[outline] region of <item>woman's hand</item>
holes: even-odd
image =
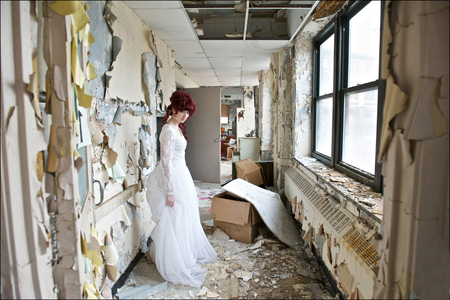
[[[172,195],[167,195],[166,198],[166,205],[170,207],[173,207],[174,205],[174,196]]]

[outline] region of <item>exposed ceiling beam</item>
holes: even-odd
[[[248,9],[303,9],[309,9],[314,5],[308,4],[285,4],[281,5],[277,4],[261,4],[257,6],[248,7]],[[233,4],[184,4],[184,8],[187,9],[235,9],[235,5]]]
[[[249,13],[249,1],[247,0],[246,3],[245,19],[244,26],[243,38],[242,51],[243,55],[241,59],[241,71],[240,82],[242,86],[242,79],[243,67],[245,42],[247,34],[247,29]]]

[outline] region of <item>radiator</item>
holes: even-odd
[[[364,236],[354,227],[354,223],[357,217],[345,209],[345,204],[339,203],[318,184],[314,174],[310,173],[306,173],[295,167],[291,167],[285,171],[285,193],[289,201],[297,196],[297,203],[303,202],[303,206],[304,210],[303,214],[306,219],[300,220],[303,230],[308,230],[311,226],[316,233],[320,225],[323,226],[324,232],[331,236],[335,242],[332,250],[328,249],[336,258],[343,254],[344,258],[330,260],[324,258],[324,249],[328,246],[316,242],[319,238],[314,239],[313,241],[328,269],[346,293],[349,296],[357,286],[361,295],[362,296],[371,298],[374,281],[378,268],[378,254],[369,239],[364,239]],[[336,271],[336,261],[344,261],[350,272],[355,278],[352,284],[340,283],[338,275]]]

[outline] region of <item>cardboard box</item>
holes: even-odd
[[[212,200],[210,213],[214,216],[214,230],[217,226],[231,237],[237,241],[245,243],[253,243],[254,238],[258,235],[258,226],[261,224],[262,220],[258,213],[252,204],[241,198],[233,196],[225,192],[215,195]]]
[[[250,159],[248,157],[247,159],[241,160],[235,163],[237,175],[237,178],[240,178],[245,180],[255,185],[260,186],[265,186],[264,176],[263,175],[262,171],[262,167]]]

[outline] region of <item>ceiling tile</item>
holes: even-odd
[[[262,55],[267,56],[271,54],[271,53],[275,53],[279,52],[280,48],[282,48],[286,46],[288,41],[284,40],[281,41],[277,40],[273,41],[269,40],[245,40],[244,56],[253,56]]]
[[[157,36],[165,41],[170,40],[189,40],[193,41],[198,40],[188,18],[182,9],[137,9],[135,11],[137,16],[142,19],[143,22],[157,34]]]
[[[259,85],[258,77],[256,76],[242,76],[242,85],[245,86],[254,86]]]
[[[177,58],[176,61],[185,69],[193,68],[197,69],[202,68],[211,68],[211,66],[207,59],[208,58]]]
[[[241,66],[242,59],[241,58],[229,57],[227,58],[211,58],[209,59],[213,68],[223,69],[228,68],[240,68]]]
[[[243,68],[242,66],[243,71],[256,71],[265,70],[269,69],[270,63],[270,57],[256,56],[253,56],[249,57],[244,57],[243,60]]]
[[[259,76],[260,70],[256,70],[258,71],[242,71],[242,74],[240,75],[245,76]]]
[[[221,81],[221,86],[230,86],[234,87],[241,86],[241,84],[240,80],[235,80],[237,81]]]
[[[199,82],[214,82],[219,81],[215,75],[213,76],[204,76],[199,75],[195,76],[192,76]]]
[[[228,69],[217,69],[216,67],[215,72],[218,75],[235,75],[240,76],[241,74],[241,70],[240,68]]]
[[[147,9],[176,8],[182,8],[182,4],[181,1],[130,1],[128,0],[123,2],[130,7],[134,9],[144,8]]]
[[[219,75],[217,76],[220,81],[239,81],[240,75],[236,76],[237,75],[231,76],[233,75],[226,76],[222,75],[222,76]]]
[[[198,41],[173,41],[167,40],[165,42],[169,48],[175,51],[175,59],[179,58],[180,57],[205,57],[205,55]]]
[[[208,57],[238,57],[242,56],[243,41],[239,40],[200,40],[200,44],[201,43],[205,52]]]
[[[210,76],[216,76],[213,69],[201,69],[187,68],[189,69],[184,69],[190,74],[192,74],[192,76],[205,76],[203,77]]]
[[[200,86],[220,86],[222,85],[220,81],[216,80],[208,79],[209,78],[206,78],[198,80],[197,81]]]

